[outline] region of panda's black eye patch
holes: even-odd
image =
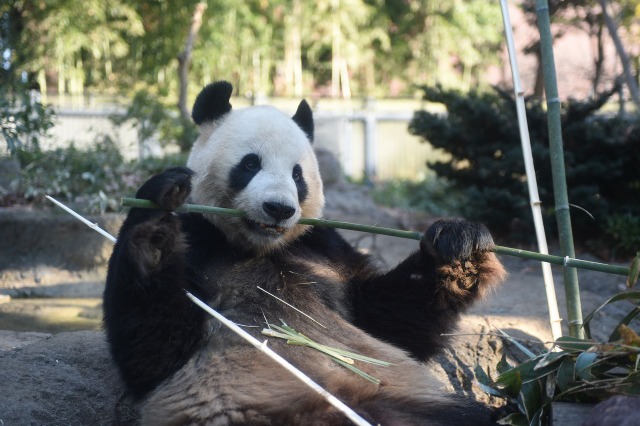
[[[302,170],[300,166],[296,164],[293,169],[292,176],[293,180],[296,182],[300,181],[301,178],[302,180]]]
[[[261,166],[260,162],[260,158],[255,154],[249,154],[242,158],[241,163],[246,170],[250,171],[254,171],[259,170]]]
[[[292,173],[292,177],[296,185],[298,193],[298,197],[300,204],[307,198],[308,194],[308,187],[306,182],[305,182],[301,166],[298,164],[296,164],[293,169]]]
[[[258,172],[261,170],[261,162],[260,157],[256,154],[252,153],[244,156],[231,170],[229,176],[229,183],[230,187],[237,191],[244,189]]]

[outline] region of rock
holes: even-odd
[[[86,425],[131,424],[134,419],[129,405],[123,397],[123,386],[110,356],[104,334],[100,332],[81,331],[83,332],[61,333],[9,351],[0,352],[0,420],[0,424],[11,425],[15,424]]]
[[[40,341],[45,340],[51,337],[51,334],[47,333],[33,332],[21,332],[5,330],[0,330],[0,351],[8,351]]]
[[[82,270],[106,264],[113,248],[113,243],[68,214],[57,215],[55,211],[40,211],[0,209],[0,251],[3,255],[0,259],[0,270],[25,269],[38,264],[71,270]],[[89,221],[96,222],[104,229],[113,234],[117,232],[124,217],[115,213],[96,217],[88,217]]]
[[[316,150],[316,154],[320,172],[325,188],[331,187],[337,184],[344,182],[344,178],[341,165],[337,159],[329,150],[320,148]]]
[[[584,426],[640,426],[640,397],[625,396],[619,395],[611,398],[596,405],[591,411],[582,424]]]

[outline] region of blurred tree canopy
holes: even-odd
[[[439,83],[465,88],[475,85],[486,66],[497,61],[501,51],[502,27],[498,3],[481,0],[454,0],[447,2],[420,0],[393,1],[375,0],[320,0],[312,2],[300,0],[209,0],[193,51],[189,75],[194,90],[213,80],[230,78],[239,94],[299,95],[313,92],[332,96],[406,94],[412,92],[414,82]],[[185,41],[197,0],[172,1],[160,0],[6,0],[0,4],[0,52],[2,56],[0,85],[25,76],[52,91],[65,94],[126,92],[149,89],[162,95],[177,93],[177,57]]]

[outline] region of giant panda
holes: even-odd
[[[323,206],[323,187],[312,145],[314,133],[312,110],[303,100],[292,118],[270,106],[256,106],[233,110],[229,102],[233,87],[225,81],[205,86],[195,101],[192,116],[201,133],[193,147],[186,167],[174,167],[150,178],[137,192],[137,197],[154,201],[165,210],[130,209],[110,259],[104,297],[104,322],[111,352],[130,394],[139,402],[142,424],[273,425],[350,425],[350,420],[288,372],[194,305],[185,294],[186,289],[262,341],[261,329],[283,322],[319,343],[355,352],[392,363],[388,368],[364,363],[357,366],[382,381],[377,385],[340,366],[320,352],[271,338],[267,345],[374,425],[467,425],[492,423],[490,410],[474,402],[443,392],[424,364],[448,343],[442,334],[452,331],[462,311],[505,278],[505,270],[492,252],[493,240],[485,226],[461,220],[445,220],[435,223],[425,233],[415,253],[391,270],[381,272],[367,256],[354,249],[335,230],[298,224],[302,217],[321,217]],[[185,201],[244,210],[245,218],[173,212]],[[306,316],[260,290],[258,286],[304,312]]]

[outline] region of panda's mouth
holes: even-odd
[[[249,225],[252,229],[265,233],[273,235],[279,235],[283,234],[286,230],[286,228],[279,226],[275,224],[268,224],[251,220],[249,219],[244,219]]]

